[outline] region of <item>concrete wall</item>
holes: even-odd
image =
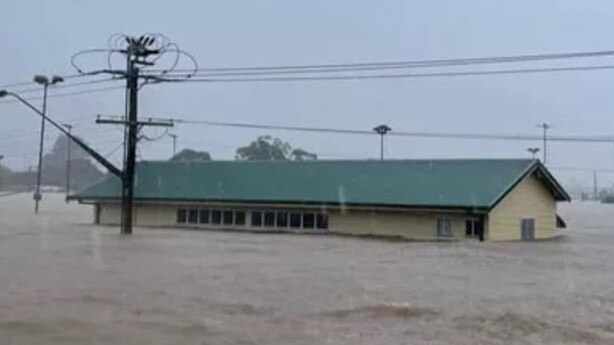
[[[549,238],[555,236],[556,224],[556,202],[548,189],[538,180],[532,176],[528,176],[496,206],[489,215],[489,232],[488,236],[490,240],[521,240],[521,231],[520,226],[522,218],[535,218],[535,238]]]
[[[437,220],[438,214],[398,212],[349,211],[343,213],[342,212],[330,212],[330,231],[336,233],[360,235],[391,236],[397,236],[412,239],[430,240],[435,239],[457,239],[465,237],[465,217],[457,214],[447,214],[443,213],[438,215],[449,217],[452,219],[452,237],[437,237]]]

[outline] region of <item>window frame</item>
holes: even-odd
[[[264,212],[260,210],[250,210],[250,223],[249,221],[250,227],[257,228],[262,228],[263,226],[264,216],[263,214]],[[254,215],[257,214],[259,215],[259,224],[254,225]]]
[[[210,214],[211,212],[210,220],[210,224],[215,226],[219,226],[223,225],[222,221],[223,211],[220,209],[211,209]],[[215,218],[214,217],[215,214],[219,214],[219,221],[214,221]]]
[[[199,213],[200,213],[198,208],[190,208],[188,209],[187,210],[187,224],[194,225],[198,225],[199,223]],[[194,219],[192,219],[192,216],[195,215]]]
[[[234,210],[222,210],[221,225],[226,226],[233,226],[234,224]],[[225,217],[229,214],[230,216],[230,221],[228,222],[226,222],[227,218]]]
[[[291,211],[289,212],[288,213],[289,217],[288,227],[291,229],[302,229],[303,227],[302,220],[303,216],[303,212],[298,211]],[[293,226],[292,223],[292,216],[294,215],[298,215],[299,222],[298,226]]]
[[[211,210],[207,208],[201,208],[199,209],[198,220],[198,224],[210,224],[211,216]],[[206,213],[207,217],[206,221],[203,221],[203,217],[202,217],[204,213]]]
[[[179,224],[187,224],[188,214],[188,209],[186,208],[178,208],[176,211],[176,223]],[[180,221],[180,214],[183,214],[182,219],[183,217],[183,221]]]
[[[330,225],[330,219],[328,214],[326,213],[318,213],[316,214],[315,225],[315,229],[320,230],[328,230]],[[320,224],[320,219],[323,219],[324,221],[325,226],[321,227]]]
[[[306,229],[316,229],[316,213],[312,212],[302,212],[302,221],[301,228]],[[310,217],[311,215],[311,227],[307,227],[306,224],[306,219]]]
[[[245,210],[234,210],[233,213],[233,225],[236,226],[245,227],[247,223],[247,214]],[[237,222],[238,216],[238,214],[242,214],[242,224],[240,224]]]
[[[276,227],[276,218],[277,212],[275,211],[268,210],[262,212],[262,227],[272,229]],[[271,216],[270,215],[272,214],[273,215],[272,222],[271,224],[267,224],[267,215]]]
[[[291,212],[285,211],[276,211],[275,214],[276,212],[275,228],[283,229],[287,229],[289,226],[289,213]],[[286,223],[284,224],[280,224],[281,219],[285,220],[281,223]],[[284,215],[281,218],[280,215]]]
[[[436,219],[436,233],[437,237],[449,237],[447,238],[454,237],[454,235],[453,218],[448,216],[438,216]],[[441,223],[449,223],[449,233],[440,231],[441,227],[440,226]]]

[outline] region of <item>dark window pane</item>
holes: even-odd
[[[222,214],[223,213],[219,210],[215,210],[211,211],[211,223],[214,224],[221,224]]]
[[[177,212],[177,223],[186,223],[187,219],[187,211],[184,209],[178,209]]]
[[[209,222],[209,210],[202,209],[204,210],[200,210],[199,217],[199,223],[206,224],[210,223]]]
[[[252,211],[251,214],[251,226],[257,227],[261,227],[262,225],[262,212],[256,211]]]
[[[265,212],[264,215],[264,226],[269,227],[274,227],[275,225],[275,212]]]
[[[288,225],[288,213],[286,212],[278,212],[277,215],[276,226],[282,228],[286,228]]]
[[[295,228],[300,228],[301,226],[301,213],[290,213],[290,227]]]
[[[190,209],[188,212],[188,223],[194,224],[198,223],[198,210],[196,209]]]
[[[326,214],[318,214],[317,216],[317,220],[316,225],[318,229],[328,229],[328,215]]]
[[[235,225],[239,225],[241,226],[245,225],[245,211],[236,211],[235,214]]]
[[[224,211],[223,214],[223,224],[226,225],[232,225],[233,223],[233,212],[231,211]]]
[[[472,236],[473,234],[473,221],[471,220],[466,220],[466,236]]]
[[[303,215],[303,228],[314,228],[315,224],[315,215],[312,213],[306,213],[304,214]]]
[[[476,220],[474,224],[474,235],[478,236],[481,234],[483,234],[484,228],[484,224],[482,220]]]

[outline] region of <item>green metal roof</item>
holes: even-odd
[[[228,161],[182,162],[154,161],[141,162],[137,165],[135,199],[143,200],[241,202],[366,205],[412,207],[472,208],[486,209],[493,206],[526,175],[538,169],[542,171],[548,186],[557,200],[567,200],[568,196],[539,162],[534,160],[502,159],[471,159],[467,160],[394,160],[378,161],[370,160],[306,161],[302,162],[282,161]],[[81,200],[115,199],[120,197],[120,180],[113,176],[70,197]]]

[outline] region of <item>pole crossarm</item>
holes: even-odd
[[[173,127],[175,122],[171,119],[167,120],[161,120],[150,118],[144,120],[136,121],[136,125],[141,126],[148,126],[169,127]],[[95,121],[97,125],[98,124],[110,124],[129,125],[130,123],[120,117],[108,117],[104,118],[100,115],[98,115]]]

